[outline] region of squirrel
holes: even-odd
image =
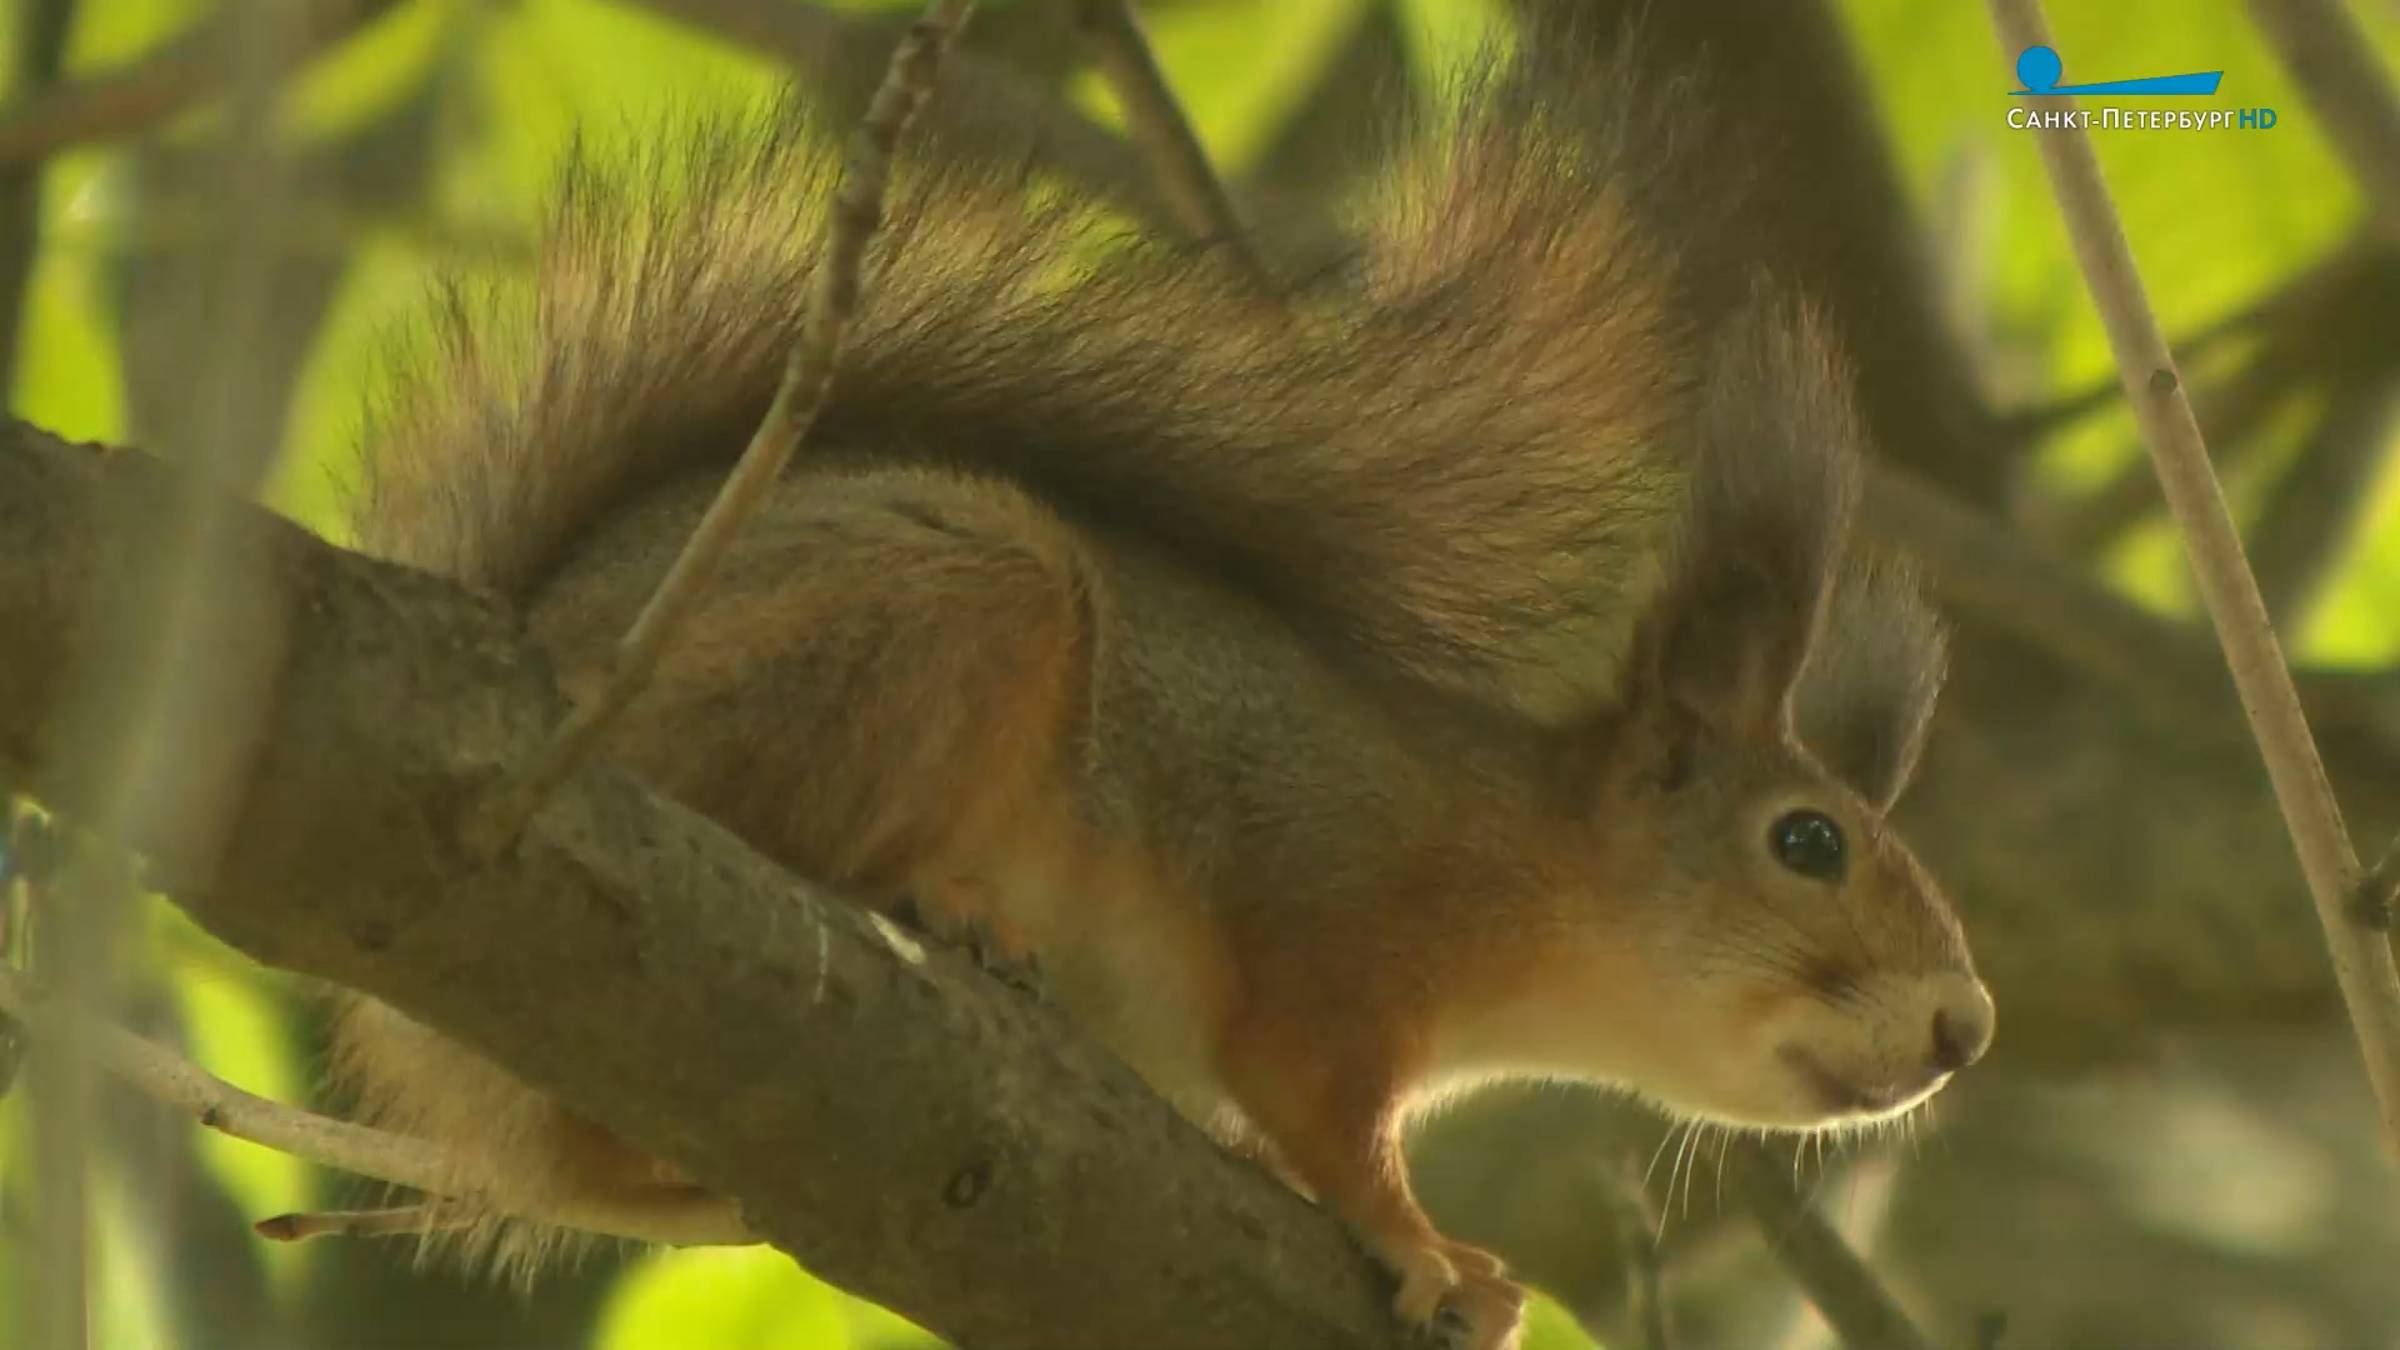
[[[1495,1256],[1439,1234],[1412,1197],[1400,1145],[1411,1114],[1442,1094],[1521,1075],[1616,1084],[1680,1114],[1810,1132],[1904,1113],[1985,1052],[1995,1017],[1950,904],[1891,824],[1944,675],[1944,632],[1905,569],[1848,538],[1860,431],[1841,355],[1808,306],[1703,245],[1748,225],[1684,86],[1554,41],[1472,79],[1446,110],[1423,114],[1351,220],[1347,261],[1267,306],[1203,253],[1147,237],[1050,175],[914,144],[901,162],[859,316],[811,441],[753,519],[608,746],[611,757],[798,872],[1035,964],[1048,994],[1194,1122],[1243,1147],[1338,1216],[1397,1280],[1396,1311],[1420,1327],[1447,1315],[1479,1350],[1512,1344],[1523,1298]],[[495,591],[520,607],[572,696],[587,696],[766,407],[801,322],[838,153],[804,111],[697,131],[630,164],[574,168],[528,281],[449,295],[435,340],[370,421],[354,524],[361,547]],[[482,1057],[372,999],[351,996],[337,1021],[336,1063],[371,1119],[441,1143],[479,1212],[469,1236],[504,1261],[537,1262],[551,1239],[501,1216],[678,1202],[695,1188]]]

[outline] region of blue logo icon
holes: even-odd
[[[2059,85],[2064,65],[2057,51],[2047,46],[2032,46],[2021,52],[2014,69],[2023,87],[2010,92],[2015,96],[2081,94],[2130,95],[2215,95],[2224,72],[2216,71],[2071,85]]]

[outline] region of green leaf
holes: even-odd
[[[711,1350],[851,1350],[851,1320],[841,1295],[770,1247],[692,1249],[655,1254],[630,1267],[619,1280],[602,1311],[593,1350],[682,1350],[703,1345]]]
[[[1537,1294],[1530,1300],[1526,1316],[1523,1350],[1602,1350],[1566,1310],[1548,1298]]]

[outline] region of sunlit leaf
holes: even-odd
[[[1571,1315],[1550,1299],[1537,1295],[1528,1304],[1522,1350],[1602,1350]]]
[[[593,1342],[594,1350],[682,1350],[702,1346],[715,1350],[847,1350],[853,1343],[843,1297],[770,1247],[689,1249],[655,1254],[629,1268],[609,1297]]]

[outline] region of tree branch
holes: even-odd
[[[1067,1023],[948,954],[928,953],[895,928],[796,881],[717,828],[600,764],[577,769],[508,854],[479,861],[457,839],[462,812],[533,753],[561,707],[540,659],[505,615],[447,582],[343,553],[253,509],[234,513],[224,543],[250,584],[220,618],[217,641],[277,652],[266,714],[242,749],[227,829],[214,847],[172,829],[143,842],[156,884],[223,939],[263,960],[364,990],[482,1051],[739,1206],[745,1223],[822,1275],[980,1350],[1386,1347],[1399,1343],[1383,1284],[1334,1221],[1204,1138]],[[171,493],[177,472],[133,453],[79,451],[16,423],[0,431],[0,627],[12,644],[0,671],[0,785],[76,812],[78,775],[54,759],[58,717],[145,540],[121,529],[129,509]],[[150,786],[165,808],[222,780],[168,759]]]
[[[437,1186],[442,1175],[434,1149],[420,1141],[316,1115],[251,1094],[209,1074],[157,1044],[117,1027],[96,1025],[85,1028],[87,1043],[101,1067],[147,1096],[187,1114],[207,1128],[325,1166],[400,1185],[426,1190]],[[0,967],[0,1009],[23,1019],[36,1032],[75,1012],[44,1005],[18,974]]]
[[[2203,600],[2210,612],[2306,876],[2382,1114],[2387,1144],[2400,1158],[2400,978],[2385,934],[2360,923],[2352,902],[2363,876],[2308,725],[2162,333],[2154,317],[2091,147],[2081,131],[2071,126],[2038,132],[2042,157],[2173,514],[2181,528]],[[2008,51],[2051,43],[2038,0],[1990,0],[1995,20]]]
[[[320,1115],[257,1096],[212,1075],[157,1044],[113,1025],[83,1026],[83,1043],[104,1070],[150,1098],[187,1114],[204,1127],[323,1166],[438,1196],[423,1212],[439,1213],[439,1190],[448,1175],[437,1150],[422,1140]],[[683,1210],[662,1210],[630,1224],[623,1213],[572,1209],[518,1216],[605,1235],[675,1245],[756,1243],[725,1202],[712,1199]],[[0,967],[0,1010],[22,1018],[36,1033],[75,1013],[44,1005],[15,973]],[[335,1231],[364,1232],[365,1226],[336,1226],[285,1224],[291,1238]]]

